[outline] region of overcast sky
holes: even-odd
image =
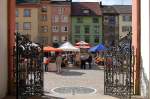
[[[76,1],[81,2],[97,2],[102,1],[102,4],[105,5],[115,5],[119,4],[123,5],[127,5],[131,4],[131,0],[73,0],[74,2],[78,2]]]

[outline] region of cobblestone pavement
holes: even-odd
[[[95,69],[89,70],[90,69],[83,70],[75,68],[74,69],[72,68],[63,69],[62,73],[60,74],[58,74],[54,72],[48,72],[44,73],[44,92],[45,90],[46,94],[51,95],[61,96],[59,93],[59,95],[54,94],[51,90],[58,87],[62,87],[77,86],[88,87],[93,88],[97,90],[94,94],[101,95],[103,96],[104,90],[104,73],[102,68],[104,67],[100,66],[97,66],[95,67],[93,68]]]

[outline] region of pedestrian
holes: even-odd
[[[44,63],[43,61],[44,65],[45,72],[48,72],[48,66],[49,62],[47,57],[44,57]]]
[[[56,63],[57,69],[57,73],[61,73],[61,69],[62,59],[61,53],[58,53],[57,57],[56,58]]]
[[[80,58],[80,53],[76,53],[75,60],[75,64],[76,66],[80,66],[81,59]]]
[[[93,68],[92,67],[91,65],[93,58],[92,60],[92,55],[90,54],[87,60],[89,65],[89,69]]]
[[[81,69],[86,69],[86,59],[87,59],[85,55],[82,54],[81,57]]]

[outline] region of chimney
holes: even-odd
[[[100,7],[102,7],[102,1],[100,1],[99,5],[100,3]]]

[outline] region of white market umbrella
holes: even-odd
[[[63,50],[64,51],[72,51],[79,52],[80,50],[80,49],[73,46],[70,42],[65,42],[67,43],[62,44],[59,48]]]

